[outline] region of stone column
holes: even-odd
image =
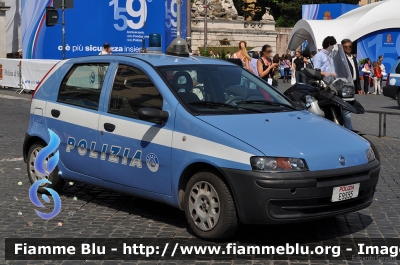
[[[6,50],[7,52],[6,45],[6,13],[4,13],[10,9],[11,8],[7,6],[6,7],[4,2],[0,2],[0,58],[6,58]]]

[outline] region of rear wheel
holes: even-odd
[[[30,148],[28,152],[28,157],[27,170],[29,179],[32,184],[42,179],[48,179],[52,184],[48,183],[40,186],[38,190],[39,193],[48,193],[44,188],[51,188],[57,192],[61,191],[61,190],[64,185],[64,180],[60,178],[58,174],[58,170],[57,166],[49,175],[50,176],[45,176],[36,171],[35,167],[36,159],[38,154],[46,145],[40,142],[35,142]]]
[[[225,182],[218,176],[212,172],[204,171],[195,174],[189,181],[186,187],[184,201],[185,199],[185,215],[189,226],[196,236],[206,239],[210,239],[227,238],[233,235],[236,231],[238,227],[238,220],[233,198]]]

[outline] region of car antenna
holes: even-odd
[[[182,0],[177,0],[177,36],[166,49],[166,53],[167,55],[171,55],[183,57],[189,57],[190,55],[187,42],[181,36],[181,12]]]

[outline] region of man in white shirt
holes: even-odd
[[[250,67],[252,70],[254,75],[258,76],[259,77],[258,71],[257,69],[257,65],[259,58],[259,53],[255,51],[253,54],[252,58],[250,62]]]
[[[327,36],[323,41],[323,49],[316,54],[313,58],[314,69],[320,69],[323,76],[326,77],[332,76],[334,73],[334,69],[332,59],[330,56],[331,48],[332,50],[333,46],[337,44],[337,43],[336,39],[332,36]]]
[[[384,64],[383,63],[383,59],[384,59],[383,55],[379,55],[378,60],[380,66],[381,72],[383,77],[386,77],[387,76]],[[380,86],[382,90],[383,85],[382,87],[383,78],[380,79],[381,84]]]
[[[110,44],[106,42],[107,43],[104,43],[103,47],[103,51],[102,51],[98,54],[101,55],[112,54],[112,50]]]

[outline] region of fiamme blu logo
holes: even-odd
[[[60,144],[60,139],[52,130],[48,129],[50,140],[47,146],[41,150],[39,152],[36,158],[35,165],[35,170],[45,178],[39,180],[32,185],[29,190],[29,196],[32,203],[36,206],[40,208],[46,208],[40,200],[39,200],[37,192],[40,186],[48,183],[51,184],[49,180],[44,177],[49,176],[56,167],[59,161],[59,153],[57,149]],[[53,211],[49,213],[44,213],[40,211],[35,209],[35,211],[41,218],[46,219],[51,219],[59,214],[61,207],[61,200],[57,192],[50,188],[44,187],[49,193],[52,196],[54,205]],[[46,194],[42,194],[41,197],[46,203],[50,203],[50,198]]]

